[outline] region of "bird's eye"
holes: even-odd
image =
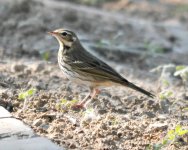
[[[62,32],[61,35],[66,36],[67,34],[67,32]]]

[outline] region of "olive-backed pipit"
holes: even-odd
[[[70,80],[79,84],[84,84],[90,87],[90,91],[89,95],[84,98],[78,106],[86,106],[87,103],[86,102],[90,95],[92,100],[99,92],[98,87],[103,86],[103,87],[110,86],[115,84],[118,85],[122,85],[133,89],[153,98],[154,96],[153,94],[135,85],[127,80],[119,74],[111,67],[105,63],[101,60],[91,54],[87,51],[85,49],[81,44],[78,38],[75,33],[69,30],[61,29],[57,29],[57,30],[50,32],[49,33],[55,37],[58,41],[59,43],[58,60],[59,66],[63,72],[66,77]]]

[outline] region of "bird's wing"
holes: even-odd
[[[94,56],[90,55],[85,55],[87,56],[81,55],[83,56],[79,57],[79,60],[73,61],[72,60],[69,64],[74,71],[79,71],[79,73],[85,74],[87,77],[87,75],[91,76],[96,79],[101,80],[110,80],[114,82],[119,82],[121,83],[123,79],[125,82],[125,79],[120,75],[111,67],[105,63]]]

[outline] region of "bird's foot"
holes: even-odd
[[[73,110],[79,110],[86,109],[85,104],[83,103],[79,103],[74,105],[71,107]]]
[[[80,109],[84,110],[88,108],[88,106],[97,94],[101,93],[100,92],[98,89],[94,89],[93,92],[88,94],[80,103],[76,104],[71,107],[73,110],[82,110]],[[88,101],[88,99],[91,95],[91,97]]]

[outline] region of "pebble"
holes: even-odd
[[[159,114],[157,117],[157,118],[162,120],[166,120],[169,116],[168,114]]]
[[[35,64],[33,66],[33,71],[36,72],[40,72],[44,70],[45,68],[45,63],[43,62]]]
[[[148,118],[153,118],[157,116],[152,112],[145,112],[145,113]]]
[[[48,130],[49,126],[48,124],[44,124],[40,125],[40,127],[41,128],[46,131]]]
[[[39,90],[45,89],[44,90],[47,88],[47,84],[41,80],[37,81],[36,80],[32,80],[28,82],[28,84],[29,86],[37,88]]]
[[[42,123],[42,119],[37,119],[33,121],[32,126],[37,126],[37,127],[41,125]]]
[[[168,113],[169,111],[170,104],[169,100],[165,99],[160,101],[160,105],[164,113]]]
[[[159,130],[164,130],[168,128],[168,124],[165,122],[163,123],[157,122],[154,123],[149,125],[148,128],[149,131],[154,130],[152,129]]]
[[[13,64],[11,67],[11,72],[18,72],[25,71],[23,70],[27,67],[25,65],[21,64]]]

